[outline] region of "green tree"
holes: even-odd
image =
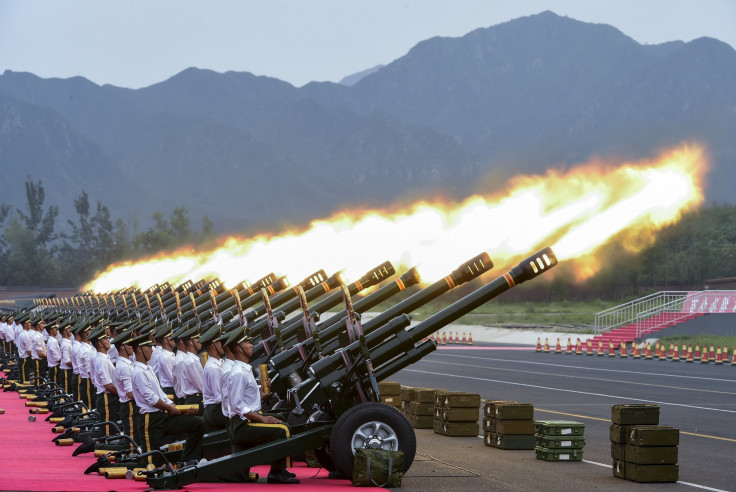
[[[58,237],[54,233],[55,221],[59,211],[58,206],[50,206],[44,215],[43,208],[45,197],[45,191],[41,181],[34,183],[29,176],[25,184],[28,210],[27,214],[20,209],[16,209],[19,216],[33,236],[33,250],[37,253],[45,249],[47,245]]]

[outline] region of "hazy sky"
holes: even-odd
[[[345,76],[401,57],[417,42],[435,36],[459,37],[470,31],[547,10],[583,21],[612,25],[640,43],[654,44],[674,40],[688,41],[701,36],[715,37],[736,47],[736,0],[373,0],[207,0],[0,0],[0,70],[27,71],[45,78],[83,76],[97,83],[136,88],[160,82],[190,66],[223,72],[231,70],[273,76],[299,86],[313,80],[338,81]]]

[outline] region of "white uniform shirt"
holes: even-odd
[[[126,403],[131,400],[126,393],[133,392],[133,382],[132,378],[133,368],[133,364],[127,357],[120,357],[115,368],[115,383],[118,393],[120,403]]]
[[[162,387],[174,387],[174,377],[175,355],[170,351],[161,349],[158,358],[158,377]]]
[[[247,419],[246,414],[250,412],[257,412],[261,409],[260,388],[255,379],[250,365],[241,361],[236,360],[230,373],[227,390],[230,398],[229,413],[228,417],[232,418],[237,415],[243,420]]]
[[[36,360],[41,359],[40,353],[46,351],[46,345],[43,339],[42,334],[36,331],[30,331],[32,352],[31,355],[32,359]]]
[[[182,398],[185,396],[183,392],[182,384],[183,374],[182,376],[183,365],[182,363],[185,357],[185,353],[179,349],[175,355],[172,375],[173,373],[173,385],[175,394],[178,398]]]
[[[93,370],[91,364],[94,359],[94,352],[90,344],[85,342],[81,342],[81,346],[79,352],[79,358],[80,366],[79,375],[84,378],[90,378]]]
[[[47,344],[47,359],[49,367],[55,367],[59,365],[61,361],[61,350],[58,341],[53,337],[49,337]]]
[[[229,400],[230,402],[228,391],[227,392],[229,378],[233,365],[233,360],[224,358],[221,367],[222,371],[222,380],[221,384],[222,390],[222,411],[225,416],[229,416]]]
[[[31,352],[32,346],[31,336],[29,332],[24,329],[19,335],[17,344],[19,352],[19,356],[22,358],[27,358],[31,356]]]
[[[205,406],[217,404],[222,402],[222,378],[223,380],[222,366],[223,360],[212,357],[209,357],[205,365],[203,373],[203,402]]]
[[[110,360],[113,364],[117,364],[117,363],[119,356],[117,348],[113,345],[111,344],[110,348],[107,352],[108,357],[109,356]]]
[[[72,343],[71,339],[67,338],[62,338],[60,345],[61,358],[60,361],[60,368],[66,370],[72,368]]]
[[[94,362],[94,377],[93,379],[97,388],[97,393],[100,394],[104,392],[110,392],[105,389],[105,385],[110,384],[114,384],[115,372],[115,367],[112,363],[108,354],[104,353],[98,352]]]
[[[187,352],[182,359],[181,377],[182,379],[180,385],[182,392],[182,396],[188,396],[199,393],[201,394],[203,390],[203,368],[200,360],[197,354]]]
[[[152,368],[155,374],[160,378],[158,367],[158,361],[160,356],[160,352],[163,351],[162,346],[155,345],[152,352],[151,359],[149,360],[147,365]]]
[[[73,374],[80,375],[80,367],[81,363],[79,357],[81,346],[81,342],[77,341],[76,339],[72,339],[71,358]]]
[[[166,404],[172,404],[171,400],[166,396],[153,370],[145,364],[136,361],[133,367],[133,391],[136,402],[140,409],[141,414],[156,412],[161,411],[154,406],[159,400],[163,400]]]

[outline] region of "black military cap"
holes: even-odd
[[[140,335],[131,339],[129,344],[134,348],[141,346],[151,345],[151,346],[155,344],[148,334],[143,334],[145,335]]]
[[[228,339],[223,342],[223,346],[228,346],[232,348],[244,341],[248,341],[252,342],[252,338],[250,337],[249,332],[247,327],[242,327],[232,331],[229,335]]]
[[[92,342],[103,339],[108,337],[106,330],[104,325],[100,325],[100,326],[92,331],[88,336],[88,341]]]
[[[211,343],[217,339],[221,336],[221,325],[215,325],[209,329],[203,334],[200,337],[200,343],[204,345]]]
[[[119,344],[129,344],[132,338],[133,329],[129,329],[123,331],[116,336],[112,339],[112,343],[116,345]]]

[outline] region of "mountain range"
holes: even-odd
[[[609,25],[587,23],[545,12],[473,31],[459,38],[436,37],[420,42],[401,58],[343,79],[343,83],[313,82],[299,88],[277,79],[240,72],[219,73],[192,67],[158,84],[136,90],[95,84],[81,77],[45,80],[32,74],[6,71],[0,76],[0,178],[4,186],[0,202],[23,206],[25,179],[43,180],[48,204],[60,205],[62,218],[72,217],[74,200],[83,190],[109,207],[114,216],[144,222],[155,210],[167,213],[177,206],[186,206],[195,222],[207,214],[219,231],[273,229],[301,223],[349,207],[385,206],[426,197],[460,198],[474,192],[490,193],[516,173],[541,173],[551,167],[567,167],[594,157],[643,158],[682,142],[702,142],[713,164],[707,179],[706,200],[733,203],[736,164],[736,50],[712,37],[643,46]]]

